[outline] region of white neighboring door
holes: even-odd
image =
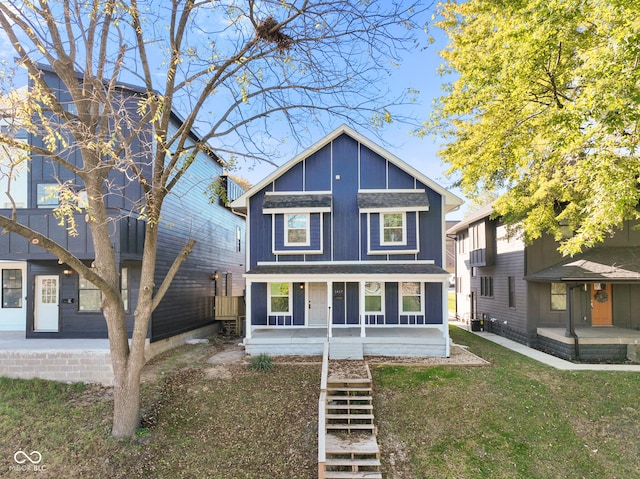
[[[59,315],[58,311],[59,307],[59,277],[56,275],[35,275],[35,282],[34,321],[34,330],[38,332],[57,332],[59,327]]]
[[[308,283],[308,326],[327,326],[328,305],[327,304],[327,283]]]
[[[27,310],[26,301],[26,263],[22,262],[2,262],[0,265],[0,279],[2,282],[2,302],[0,305],[0,331],[26,331],[26,314]]]

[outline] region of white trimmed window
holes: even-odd
[[[400,285],[400,299],[401,313],[406,314],[415,314],[423,312],[422,289],[422,283],[418,282],[402,282]]]
[[[102,296],[101,290],[88,280],[81,277],[79,279],[79,287],[78,298],[79,296],[78,307],[79,311],[88,312],[96,312],[101,310]]]
[[[364,287],[365,303],[365,313],[382,313],[384,301],[383,300],[383,283],[379,282],[366,282]]]
[[[269,314],[280,314],[289,313],[291,301],[290,294],[291,290],[290,283],[269,283]]]
[[[406,215],[403,211],[398,213],[380,213],[380,241],[381,245],[401,245],[406,244]]]
[[[562,283],[551,283],[551,311],[565,311],[567,302],[566,289],[566,284]]]
[[[309,245],[309,239],[310,217],[308,213],[290,213],[285,215],[285,246],[294,246],[292,245],[300,246]]]

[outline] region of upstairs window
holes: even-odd
[[[37,206],[40,208],[53,208],[59,205],[59,185],[56,183],[41,183],[37,185]]]
[[[406,238],[406,220],[405,213],[381,213],[381,231],[380,236],[382,245],[398,245],[405,244]]]
[[[293,214],[285,214],[285,246],[298,246],[309,245],[309,227],[310,223],[309,218],[309,214],[305,213],[297,213]]]

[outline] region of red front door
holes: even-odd
[[[613,326],[612,315],[612,304],[611,291],[612,289],[610,284],[601,283],[599,284],[591,284],[590,287],[591,305],[592,309],[591,314],[591,326]]]

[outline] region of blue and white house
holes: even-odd
[[[461,206],[462,200],[392,154],[347,126],[342,126],[279,168],[229,205],[247,217],[246,323],[244,344],[248,354],[321,354],[324,342],[329,341],[331,356],[356,358],[365,355],[407,356],[449,356],[447,291],[450,274],[442,268],[445,255],[445,214]]]

